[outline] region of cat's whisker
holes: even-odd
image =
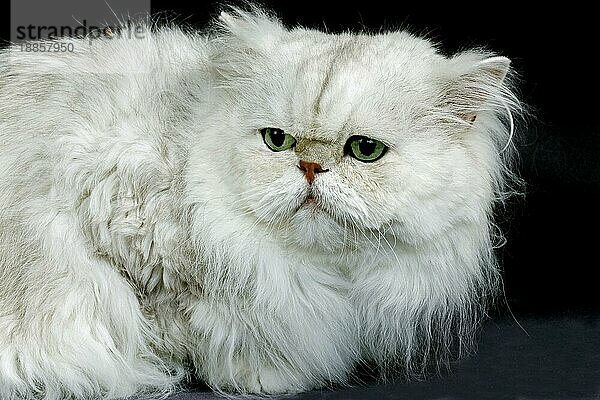
[[[398,266],[402,265],[400,261],[396,252],[396,250],[388,240],[384,234],[378,231],[380,235],[383,239],[386,244],[388,245],[389,249],[394,257],[396,261]]]

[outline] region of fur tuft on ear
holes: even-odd
[[[449,70],[452,75],[447,79],[442,102],[442,106],[467,123],[473,123],[481,112],[505,113],[520,109],[519,102],[511,91],[507,80],[510,73],[510,61],[507,57],[495,56],[481,52],[464,52],[450,59],[450,66]]]
[[[256,6],[249,6],[251,10],[247,11],[231,6],[226,10],[222,11],[218,19],[218,27],[227,35],[240,41],[240,44],[259,51],[264,50],[268,51],[276,44],[280,36],[286,31],[279,20],[274,16],[268,14]]]
[[[493,56],[495,57],[490,57],[481,61],[477,65],[477,67],[480,71],[480,73],[487,75],[498,80],[498,82],[503,82],[509,70],[511,62],[508,58],[501,56]]]
[[[213,75],[217,81],[225,80],[229,86],[246,82],[262,70],[261,65],[275,53],[275,49],[282,37],[287,31],[276,17],[270,15],[255,6],[249,5],[247,11],[231,6],[221,13],[216,23],[216,35],[210,43],[210,59]]]

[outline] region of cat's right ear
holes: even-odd
[[[255,7],[250,11],[244,11],[230,6],[227,11],[222,11],[216,23],[216,34],[210,41],[210,63],[215,81],[227,81],[226,86],[231,87],[234,82],[242,82],[259,74],[264,68],[265,62],[271,59],[283,35],[288,32],[276,18]]]
[[[237,42],[237,45],[251,51],[263,52],[267,53],[273,49],[279,41],[282,35],[287,31],[277,18],[256,7],[249,11],[244,11],[238,8],[231,7],[226,11],[222,11],[218,19],[218,25],[222,33],[231,40]]]

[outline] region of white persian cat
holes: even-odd
[[[513,114],[520,109],[506,79],[510,60],[478,50],[443,57],[430,42],[404,32],[335,35],[302,28],[289,29],[261,11],[222,13],[216,28],[205,36],[171,27],[155,28],[142,38],[59,39],[74,44],[74,52],[21,52],[16,45],[0,52],[0,399],[114,398],[171,393],[181,381],[195,377],[219,391],[250,394],[293,393],[347,380],[358,363],[370,362],[385,372],[417,373],[432,359],[439,360],[454,345],[468,341],[499,279],[493,253],[492,206],[508,192]]]

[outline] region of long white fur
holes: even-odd
[[[21,53],[16,46],[0,51],[0,399],[120,398],[135,395],[159,396],[173,392],[181,381],[195,374],[216,390],[246,394],[293,393],[347,380],[358,361],[376,362],[384,372],[413,373],[469,341],[498,282],[493,249],[492,208],[510,190],[513,117],[521,109],[508,84],[509,60],[478,50],[444,58],[429,41],[402,32],[333,35],[301,28],[288,29],[262,11],[223,13],[215,30],[204,35],[169,27],[149,29],[144,38],[60,39],[75,46],[75,53]],[[342,154],[345,141],[354,134],[386,141],[391,148],[381,160],[366,164]],[[296,149],[275,154],[264,145],[258,129],[276,126],[297,137]],[[318,174],[311,189],[296,165],[302,159],[320,163],[330,172]],[[319,206],[301,205],[310,189]]]

